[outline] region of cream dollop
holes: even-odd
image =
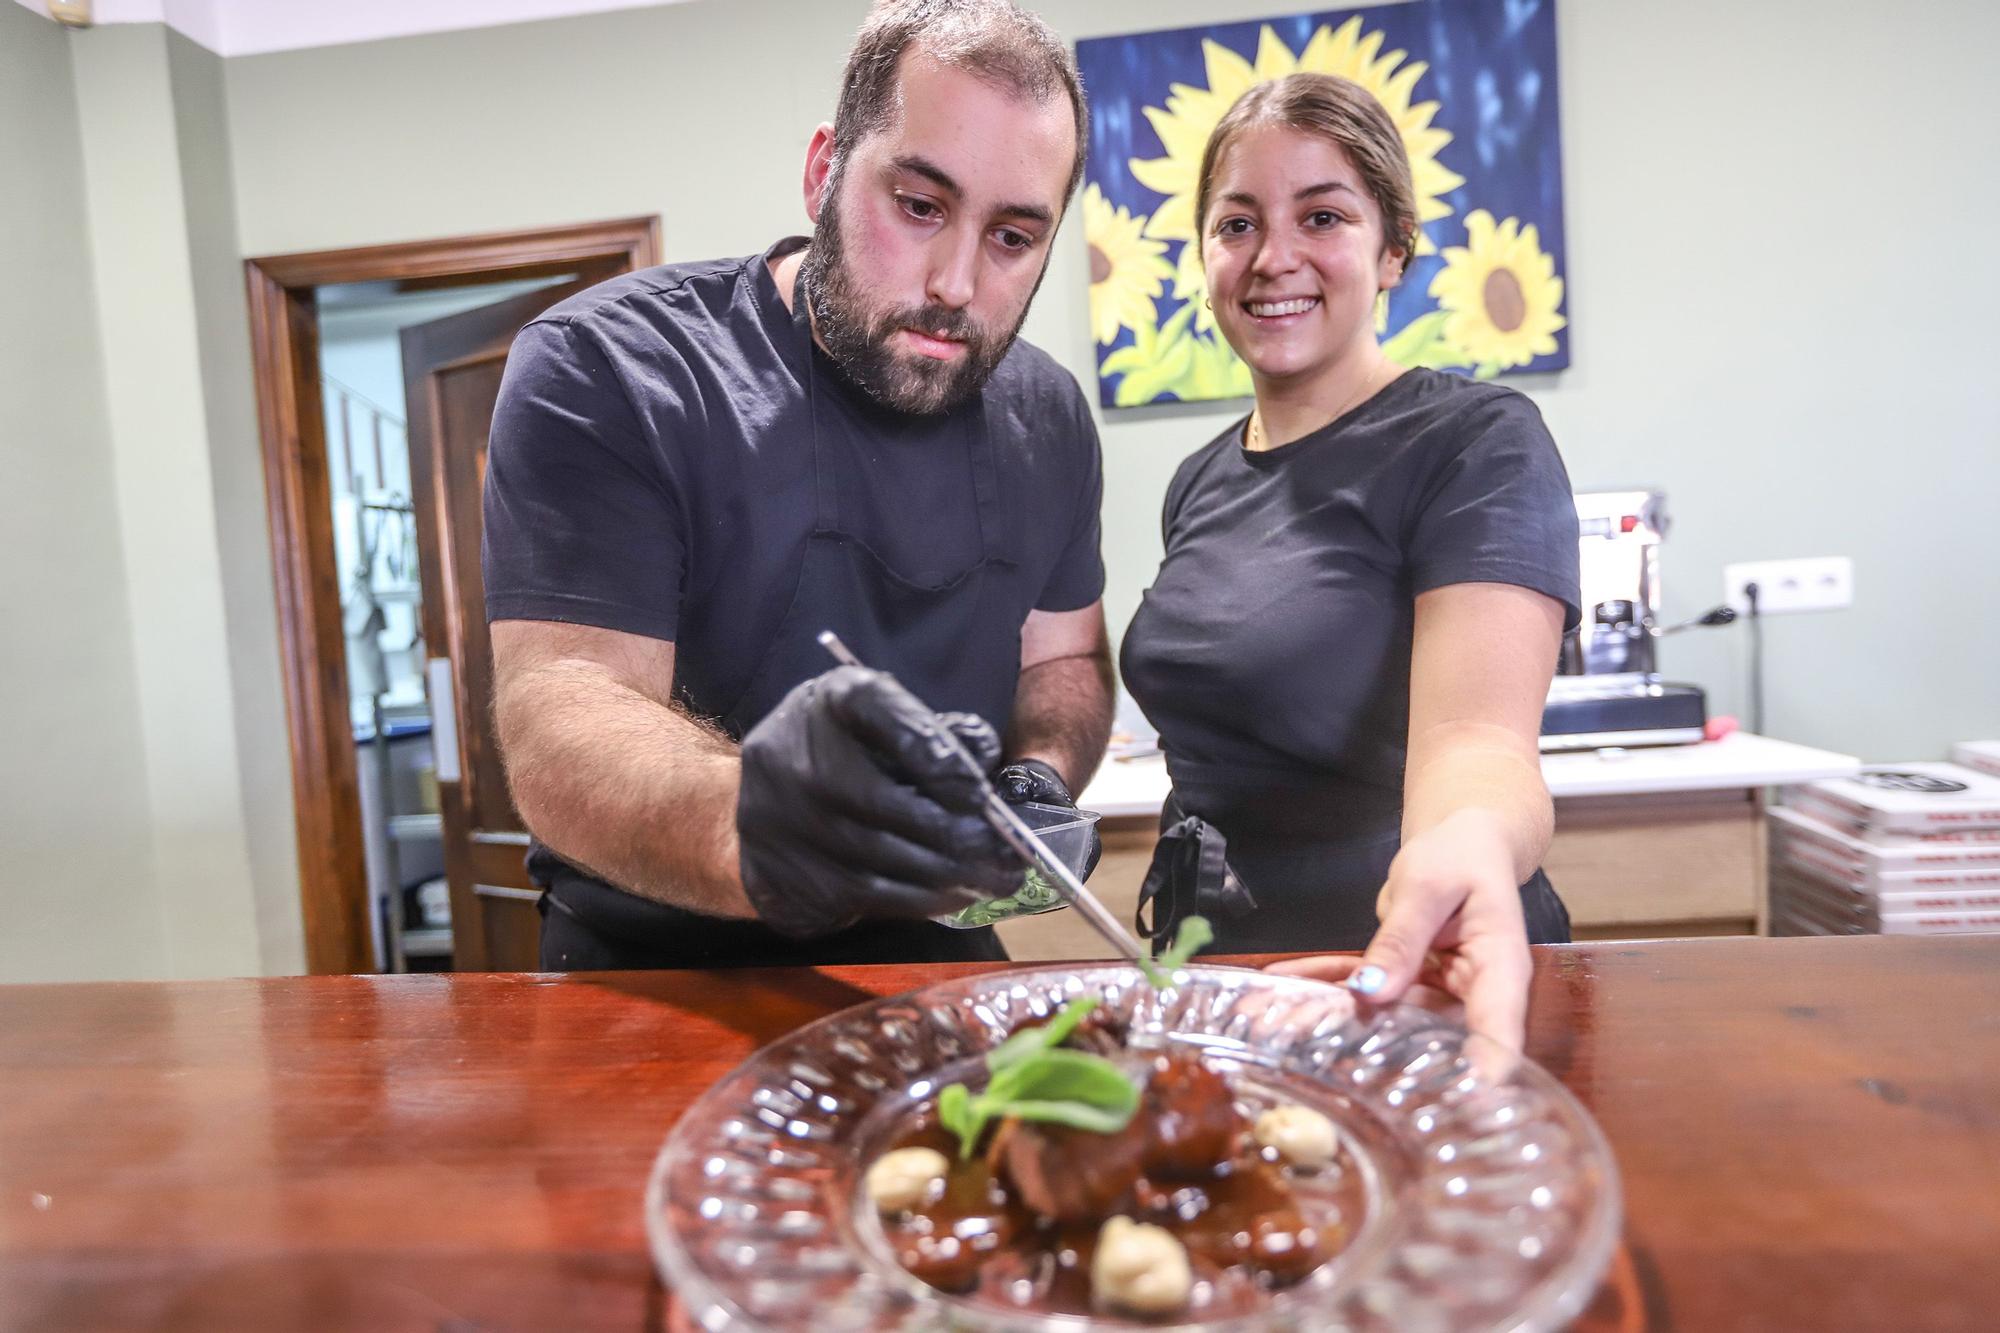
[[[1253,1140],[1262,1147],[1272,1149],[1290,1164],[1308,1170],[1321,1170],[1333,1161],[1336,1150],[1336,1135],[1331,1121],[1320,1112],[1295,1104],[1287,1104],[1265,1111],[1257,1117],[1253,1127]]]
[[[1136,1222],[1125,1216],[1113,1216],[1102,1227],[1091,1269],[1093,1300],[1100,1305],[1113,1306],[1140,1314],[1162,1314],[1185,1307],[1194,1281],[1187,1253],[1180,1241],[1164,1228]]]
[[[885,1154],[871,1165],[865,1176],[865,1187],[879,1211],[900,1212],[918,1207],[930,1198],[933,1188],[943,1181],[949,1170],[949,1163],[944,1155],[930,1148],[913,1147],[893,1150]]]

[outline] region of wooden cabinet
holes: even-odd
[[[1556,801],[1556,832],[1544,864],[1551,882],[1568,905],[1576,939],[1651,938],[1762,933],[1765,884],[1762,801],[1755,789],[1567,798]],[[1100,826],[1106,849],[1089,885],[1121,920],[1131,921],[1157,834],[1157,816],[1107,817]],[[1022,961],[1104,956],[1104,946],[1073,912],[1061,911],[1005,924],[999,930],[1013,958]]]
[[[1572,798],[1555,801],[1556,831],[1543,867],[1568,907],[1575,939],[1652,938],[1698,935],[1762,933],[1766,901],[1762,801],[1755,790],[1738,790]]]

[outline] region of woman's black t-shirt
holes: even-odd
[[[1372,930],[1374,897],[1399,842],[1416,595],[1466,581],[1526,586],[1563,603],[1569,628],[1579,620],[1578,524],[1566,470],[1533,402],[1511,389],[1417,368],[1320,431],[1263,452],[1244,449],[1240,421],[1183,463],[1168,490],[1164,514],[1165,558],[1125,636],[1121,663],[1126,685],[1160,733],[1179,809],[1212,822],[1228,839],[1229,863],[1259,903],[1250,919],[1223,933],[1237,947],[1339,947]]]

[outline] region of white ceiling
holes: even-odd
[[[339,0],[339,4],[320,0],[90,0],[95,24],[164,22],[187,37],[221,56],[238,56],[343,44],[428,33],[470,29],[614,10],[687,2],[683,0]],[[45,0],[15,0],[33,12],[47,15]]]

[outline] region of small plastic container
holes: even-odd
[[[1101,816],[1096,812],[1029,802],[1012,807],[1071,872],[1082,878],[1090,844],[1090,835]],[[1038,867],[1030,867],[1024,887],[1013,895],[979,902],[939,921],[954,928],[978,928],[1017,917],[1052,911],[1068,905],[1058,889],[1046,879]]]

